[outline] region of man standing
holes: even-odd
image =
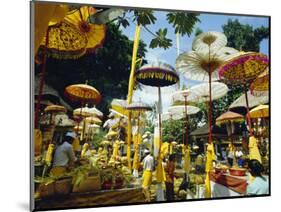
[[[152,173],[154,166],[154,160],[150,153],[151,152],[147,149],[144,150],[145,158],[143,160],[143,182],[142,186],[143,188],[143,192],[145,196],[145,200],[146,202],[150,202],[150,187],[152,180]]]
[[[67,170],[68,167],[75,164],[73,163],[77,161],[77,159],[75,156],[74,151],[72,145],[73,142],[76,137],[76,133],[74,132],[67,132],[63,140],[63,143],[57,146],[56,150],[55,151],[53,163],[53,166],[50,172],[52,175],[57,176],[63,175]]]

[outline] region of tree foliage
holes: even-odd
[[[233,20],[229,19],[227,23],[228,24],[226,24],[222,26],[224,34],[227,36],[228,40],[228,46],[231,47],[238,49],[238,50],[249,51],[259,52],[260,48],[260,42],[264,39],[268,38],[269,34],[269,29],[266,27],[262,26],[254,29],[253,27],[247,24],[241,24],[237,19],[233,21]]]

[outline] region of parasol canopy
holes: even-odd
[[[87,117],[84,119],[86,123],[93,124],[101,124],[102,122],[98,117],[90,116],[92,117]]]
[[[202,45],[202,47],[198,48],[199,50],[192,51],[180,54],[176,60],[176,68],[178,72],[182,74],[185,78],[194,80],[203,81],[208,81],[210,77],[213,82],[219,79],[218,68],[227,60],[233,57],[239,53],[236,49],[228,47],[212,48],[209,49],[207,45]],[[212,73],[211,76],[209,76],[209,73]],[[203,46],[205,48],[203,52]]]
[[[118,134],[116,131],[110,130],[106,135],[107,138],[111,138],[117,136]]]
[[[183,105],[179,105],[177,106],[173,106],[168,108],[168,111],[173,114],[183,114],[184,117],[185,113],[185,106]],[[186,105],[187,111],[186,110],[188,116],[189,115],[190,115],[198,113],[201,110],[197,107],[188,105],[187,107]]]
[[[56,113],[62,112],[65,113],[67,111],[65,107],[60,105],[51,105],[47,106],[44,110],[45,112]]]
[[[267,67],[266,71],[265,71],[261,74],[251,83],[250,88],[252,94],[255,95],[259,95],[264,91],[268,91],[269,89],[269,70]]]
[[[65,93],[71,100],[75,101],[91,103],[96,104],[100,102],[101,100],[101,96],[98,90],[91,86],[86,84],[76,84],[68,86],[65,89]]]
[[[216,124],[218,125],[231,122],[242,122],[244,121],[244,117],[240,114],[230,111],[228,111],[219,116],[216,120]]]
[[[208,98],[210,97],[209,92],[209,83],[201,83],[190,88],[190,94],[187,98],[187,101],[190,102],[195,102],[199,103],[203,102],[207,102],[211,99]],[[229,89],[228,88],[224,83],[218,82],[214,82],[213,81],[211,90],[212,100],[215,100],[220,98],[226,95]]]
[[[260,105],[256,107],[251,110],[250,109],[249,115],[250,113],[250,118],[264,118],[269,117],[269,106],[267,105]]]
[[[245,84],[252,81],[253,80],[259,75],[263,72],[265,71],[268,66],[269,60],[267,56],[263,54],[254,52],[249,52],[245,53],[241,53],[237,56],[227,61],[219,67],[219,75],[220,79],[222,79],[234,84],[238,84],[242,83]]]
[[[179,81],[179,77],[174,68],[171,66],[165,63],[159,61],[155,61],[155,62],[142,66],[139,70],[137,70],[135,74],[136,80],[142,84],[150,86],[160,87],[169,86],[175,84]]]
[[[182,113],[176,112],[178,113],[165,112],[164,114],[163,112],[161,116],[163,121],[172,120],[179,120],[185,118],[185,115]]]
[[[249,107],[252,108],[261,104],[265,104],[269,102],[269,96],[268,92],[266,92],[262,95],[260,96],[256,96],[252,95],[250,91],[247,92],[247,93],[249,101]],[[235,100],[229,107],[229,109],[234,110],[235,108],[242,107],[246,108],[247,107],[245,98],[245,94],[243,94]]]
[[[49,55],[56,58],[65,59],[75,59],[80,57],[88,52],[93,52],[96,48],[101,46],[105,38],[105,33],[106,29],[105,25],[101,24],[93,24],[89,22],[89,18],[91,15],[96,13],[96,9],[90,6],[83,6],[78,9],[73,10],[67,13],[62,21],[57,23],[49,22],[48,37],[48,43],[47,47]],[[46,48],[46,38],[44,38],[41,44],[42,47]]]
[[[142,112],[143,111],[150,111],[152,110],[151,106],[150,106],[147,104],[140,102],[134,102],[130,104],[126,107],[127,110],[136,111]]]
[[[73,115],[75,116],[79,116],[86,117],[91,116],[102,117],[103,115],[103,113],[96,108],[95,107],[91,108],[90,109],[87,105],[86,107],[80,108],[78,108],[73,111]]]
[[[195,38],[192,45],[192,49],[198,51],[204,51],[209,48],[210,48],[211,52],[214,52],[223,47],[226,46],[227,42],[227,38],[226,37],[223,33],[214,31],[209,31],[200,34]]]
[[[88,125],[88,128],[92,129],[96,129],[100,128],[100,126],[96,124],[92,124]]]

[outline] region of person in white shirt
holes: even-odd
[[[147,149],[145,149],[144,152],[146,156],[145,157],[143,160],[143,182],[142,186],[143,188],[143,192],[145,196],[145,201],[148,202],[150,201],[150,191],[149,191],[152,180],[152,174],[154,167],[154,160],[152,156],[150,155],[150,151]]]
[[[74,132],[69,132],[65,135],[63,143],[57,146],[54,154],[53,165],[52,169],[51,169],[50,173],[55,176],[63,175],[67,170],[68,167],[74,164],[77,160],[76,155],[75,157],[74,151],[72,145],[72,143],[76,137],[76,133]]]

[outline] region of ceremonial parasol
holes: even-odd
[[[158,112],[159,141],[158,160],[158,164],[156,168],[156,174],[157,182],[159,183],[158,185],[159,187],[161,182],[162,183],[164,179],[162,162],[160,154],[162,141],[161,130],[161,87],[170,86],[175,84],[179,81],[179,77],[174,68],[171,66],[165,63],[158,61],[152,62],[154,63],[144,65],[138,70],[135,72],[136,81],[144,85],[152,86],[154,87],[158,87]],[[156,137],[156,141],[158,140]]]
[[[266,71],[265,71],[262,73],[251,83],[250,88],[252,94],[256,96],[258,96],[264,92],[269,90],[269,71],[267,67]]]
[[[264,118],[269,117],[269,106],[267,105],[260,105],[256,107],[249,111],[251,112],[249,112],[250,118]]]
[[[102,122],[98,117],[90,116],[91,117],[87,117],[84,119],[86,123],[93,124],[99,124],[99,126]]]
[[[159,105],[161,101],[161,87],[170,86],[175,84],[179,81],[179,77],[173,67],[165,63],[158,61],[152,62],[154,63],[143,65],[140,69],[136,71],[135,76],[137,81],[142,84],[145,85],[156,87],[158,87],[158,96],[159,100],[158,103]],[[159,126],[159,135],[160,141],[159,150],[160,152],[161,146],[161,107],[160,104],[158,110]]]
[[[244,89],[245,93],[247,114],[249,113],[249,105],[248,101],[247,88],[248,88],[250,83],[252,83],[255,78],[265,71],[268,66],[269,62],[268,57],[265,55],[260,53],[252,52],[248,52],[246,53],[241,53],[237,56],[227,61],[222,65],[221,65],[219,69],[219,73],[220,79],[221,79],[233,84],[240,84],[244,85]],[[251,122],[248,116],[247,117],[250,134],[252,134],[251,123]]]
[[[186,119],[186,145],[188,145],[188,115],[187,98],[189,96],[190,92],[190,90],[181,90],[183,91],[178,91],[174,93],[173,93],[172,97],[173,101],[174,102],[178,100],[179,101],[184,101],[184,109],[185,109],[184,111]],[[196,114],[198,112],[197,110]],[[192,112],[191,114],[193,114]],[[193,109],[194,111],[194,108]]]
[[[83,107],[84,103],[91,103],[96,104],[100,102],[101,100],[101,96],[98,90],[97,90],[93,87],[87,84],[73,84],[75,85],[70,85],[65,88],[65,95],[70,99],[73,101],[79,101]],[[83,140],[84,133],[84,129],[81,137]],[[80,112],[80,116],[83,108],[81,107]]]
[[[126,107],[127,110],[132,111],[138,112],[137,121],[137,139],[136,143],[137,145],[133,148],[135,149],[133,165],[134,172],[137,174],[134,176],[138,176],[138,170],[139,160],[138,162],[139,156],[139,145],[140,125],[139,121],[140,117],[140,113],[143,112],[150,111],[153,109],[150,106],[140,101],[138,102],[134,102],[130,104]]]
[[[244,121],[244,117],[241,115],[237,113],[229,111],[227,111],[221,115],[216,119],[216,123],[217,125],[226,124],[227,128],[228,136],[230,137],[231,143],[233,146],[234,147],[233,139],[234,125],[235,122],[242,122]],[[237,165],[236,155],[234,153],[234,165]]]
[[[65,107],[60,105],[51,105],[47,106],[44,110],[46,113],[50,113],[51,114],[50,121],[51,123],[52,121],[53,114],[62,113],[66,113],[67,111]]]
[[[60,16],[54,19],[50,17],[48,21],[48,26],[46,31],[46,35],[41,44],[43,57],[42,62],[41,76],[40,83],[38,102],[36,109],[35,116],[35,127],[37,128],[39,117],[39,110],[40,104],[44,83],[46,71],[46,65],[47,55],[50,55],[56,58],[67,59],[72,59],[77,58],[81,56],[87,52],[93,52],[97,47],[101,45],[105,37],[105,25],[98,25],[89,23],[89,17],[96,12],[95,8],[88,6],[84,6],[76,10],[68,12],[65,17],[66,10],[69,8],[64,8],[60,14],[61,15],[52,14],[55,16]],[[64,17],[62,21],[58,22],[58,21]]]
[[[223,33],[211,31],[210,32],[202,33],[195,38],[193,42],[193,51],[188,53],[184,53],[179,56],[176,61],[176,67],[179,72],[183,74],[185,78],[195,80],[205,81],[209,81],[209,128],[210,133],[209,138],[209,142],[212,142],[211,132],[212,106],[212,95],[211,90],[212,87],[211,82],[219,79],[218,73],[218,69],[222,63],[231,58],[239,52],[234,49],[229,47],[225,47],[227,40],[226,36]]]

